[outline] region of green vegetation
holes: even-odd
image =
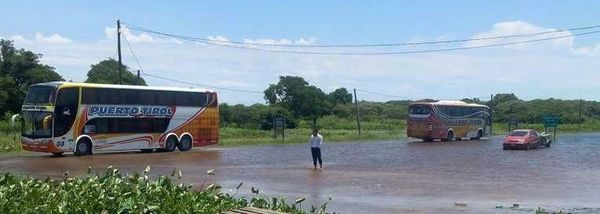
[[[119,63],[115,59],[109,58],[91,66],[91,68],[87,74],[88,78],[85,82],[90,83],[113,84],[119,84]],[[128,85],[146,85],[145,80],[134,75],[130,68],[123,64],[123,69],[121,73],[121,83]]]
[[[301,197],[291,204],[280,198],[270,198],[261,194],[252,186],[254,197],[250,199],[235,196],[243,183],[239,184],[234,195],[220,193],[221,187],[215,184],[211,184],[209,180],[213,173],[212,169],[208,171],[207,180],[199,187],[188,186],[181,183],[177,183],[175,179],[181,179],[183,173],[174,169],[171,177],[161,176],[151,180],[148,176],[151,167],[148,166],[142,174],[123,175],[116,169],[109,167],[102,175],[92,174],[90,168],[88,177],[78,178],[69,177],[66,173],[64,178],[59,180],[47,179],[40,179],[29,177],[19,177],[8,173],[0,176],[0,213],[7,213],[205,213],[214,214],[249,206],[296,214],[305,213],[301,208],[301,203],[305,200]],[[327,202],[319,207],[312,207],[309,213],[326,213]]]
[[[23,49],[16,49],[14,46],[12,41],[6,40],[0,40],[0,115],[3,115],[8,112],[19,112],[29,86],[36,83],[63,80],[63,78],[56,72],[55,72],[53,67],[46,65],[40,63],[41,54],[37,54]]]

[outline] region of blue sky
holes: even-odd
[[[53,66],[67,79],[83,81],[90,65],[108,57],[115,57],[114,36],[110,35],[117,19],[140,26],[171,33],[207,38],[225,38],[230,41],[241,41],[247,39],[257,42],[280,43],[305,41],[316,44],[386,43],[468,38],[534,32],[600,24],[600,2],[596,1],[159,1],[1,1],[0,26],[0,37],[13,39],[18,46],[44,54],[43,62]],[[327,92],[339,87],[356,88],[404,97],[417,98],[431,97],[437,98],[487,97],[492,93],[512,92],[525,99],[555,97],[569,99],[600,99],[600,95],[593,94],[600,88],[596,83],[600,78],[600,34],[516,47],[505,47],[456,52],[394,56],[313,56],[269,53],[195,44],[191,42],[171,40],[130,30],[127,35],[146,72],[194,82],[201,84],[262,91],[280,75],[300,75]],[[222,101],[233,103],[263,103],[262,95],[222,91]],[[125,63],[134,69],[138,68],[126,45],[123,50]],[[151,85],[187,86],[176,83],[145,77]],[[362,99],[383,101],[394,98],[362,93]]]

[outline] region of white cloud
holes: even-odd
[[[272,45],[290,45],[294,44],[301,45],[306,45],[315,43],[318,39],[314,37],[309,37],[311,38],[300,38],[296,40],[284,39],[282,39],[278,40],[265,38],[261,39],[243,39],[243,42],[249,45],[257,44]]]
[[[124,30],[123,34],[132,44],[145,72],[165,77],[206,85],[260,91],[277,81],[279,75],[298,75],[328,92],[340,87],[355,88],[403,97],[423,98],[427,97],[436,98],[489,97],[490,93],[512,92],[525,99],[550,97],[595,99],[600,101],[600,95],[592,92],[600,90],[600,75],[597,71],[600,61],[592,55],[600,53],[600,45],[575,48],[572,40],[557,42],[545,42],[536,46],[527,46],[515,49],[494,48],[465,51],[409,55],[381,56],[330,56],[283,54],[231,48],[212,45],[199,45],[189,42],[182,46],[167,39]],[[42,62],[54,66],[67,80],[84,81],[90,65],[109,57],[116,58],[116,28],[105,28],[106,38],[96,42],[73,42],[59,46],[28,40],[24,37],[14,37],[17,46],[43,54]],[[545,31],[552,29],[523,22],[503,22],[493,26],[489,32],[478,34],[474,37]],[[252,104],[264,102],[262,94],[249,94],[219,90],[221,102]],[[314,44],[317,38],[301,38],[297,39],[251,39],[243,41],[271,44]],[[146,76],[147,83],[154,85],[189,87],[188,85],[161,80]],[[139,67],[126,46],[123,50],[123,62],[134,70]],[[359,99],[372,100],[388,100],[393,98],[359,93]],[[231,41],[226,36],[216,35],[205,38],[222,42]],[[550,48],[554,51],[537,51]]]
[[[39,43],[56,44],[68,44],[72,42],[69,38],[61,36],[61,35],[57,33],[47,36],[42,35],[44,34],[37,32],[34,37],[34,41]]]
[[[511,35],[532,34],[543,32],[556,31],[557,29],[538,26],[532,24],[524,21],[510,21],[506,22],[502,22],[494,24],[493,28],[486,32],[479,33],[472,37],[474,39],[490,37],[494,37]],[[574,37],[566,37],[564,38],[532,43],[526,43],[504,46],[504,47],[512,49],[526,49],[549,50],[547,49],[561,50],[570,49],[573,45]],[[468,42],[466,46],[471,47],[475,46],[490,45],[522,41],[539,39],[553,37],[568,36],[573,35],[568,31],[563,31],[547,34],[542,34],[531,37],[515,37],[499,39],[483,40],[479,40]]]
[[[229,40],[228,38],[223,36],[218,35],[216,36],[209,36],[206,38],[213,41],[222,42],[228,42]]]
[[[181,44],[184,42],[180,40],[173,38],[169,38],[167,39],[155,37],[145,32],[140,33],[136,35],[131,30],[125,26],[121,26],[121,33],[127,40],[128,41],[132,43],[172,43]],[[105,27],[104,31],[106,39],[116,39],[117,35],[117,27]]]
[[[597,45],[578,47],[580,48],[575,48],[573,51],[573,53],[578,55],[593,56],[600,56],[600,44],[595,44]]]

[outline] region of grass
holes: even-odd
[[[181,172],[174,170],[171,177],[161,176],[151,180],[147,175],[150,170],[149,165],[142,174],[122,175],[118,169],[108,168],[102,175],[92,174],[90,169],[87,177],[75,178],[67,176],[58,180],[16,176],[8,173],[0,176],[0,213],[211,213],[219,213],[249,206],[294,214],[307,213],[300,208],[304,199],[300,198],[293,202],[289,203],[279,198],[268,197],[260,194],[259,190],[252,189],[254,196],[249,199],[235,196],[243,183],[238,186],[234,195],[221,193],[219,185],[206,182],[198,187],[178,183],[176,179],[181,179]],[[326,203],[318,207],[311,207],[309,213],[326,213]],[[210,169],[207,173],[207,181],[213,173]]]
[[[254,130],[235,128],[221,128],[219,145],[224,146],[252,145],[263,144],[278,144],[301,143],[308,143],[309,137],[313,130],[307,128],[287,129],[285,139],[282,139],[281,135],[278,136],[278,140],[273,138],[273,131]],[[405,136],[405,130],[364,130],[359,136],[357,130],[337,130],[321,129],[321,133],[324,137],[325,142],[355,141],[358,140],[365,141],[373,140],[398,139]]]

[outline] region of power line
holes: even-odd
[[[377,95],[387,97],[389,97],[403,99],[413,99],[410,97],[406,97],[393,95],[385,94],[377,92],[368,91],[360,89],[355,89],[358,91],[363,92],[369,94]]]
[[[382,93],[364,90],[360,89],[356,89],[356,90],[364,93],[382,96],[387,97],[402,99],[409,100],[419,100],[424,98],[418,98],[401,96],[393,95]],[[479,99],[483,98],[487,98],[487,96],[483,96],[479,97],[467,97],[458,99],[456,98],[440,98],[437,100],[461,100],[467,98],[465,99],[475,98]]]
[[[474,46],[460,47],[451,48],[433,49],[426,50],[404,51],[380,52],[320,52],[304,51],[282,50],[277,50],[251,47],[231,45],[214,43],[204,42],[202,43],[242,49],[257,50],[262,51],[280,53],[298,54],[315,55],[397,55],[416,54],[427,53],[444,52],[466,50],[496,47],[530,43],[545,41],[578,36],[588,35],[593,34],[600,33],[600,30],[594,31],[569,35],[559,36],[538,39],[501,43],[495,44]]]
[[[437,44],[460,43],[472,41],[492,40],[510,38],[516,38],[531,37],[554,33],[567,32],[600,28],[600,25],[596,25],[563,29],[557,29],[553,30],[530,33],[516,34],[486,37],[464,39],[444,40],[429,41],[417,42],[395,43],[367,44],[329,44],[325,45],[311,44],[274,44],[237,41],[225,41],[203,38],[199,37],[183,36],[166,33],[153,30],[122,22],[132,29],[135,30],[140,31],[172,37],[177,37],[188,40],[192,39],[192,40],[210,43],[216,43],[236,45],[270,46],[271,47],[291,47],[314,48],[336,48],[359,47],[382,47],[405,46],[428,45]]]
[[[262,93],[264,92],[247,90],[240,89],[236,89],[220,87],[205,85],[190,82],[173,79],[171,78],[163,77],[145,72],[134,51],[127,39],[125,35],[124,37],[126,42],[139,67],[142,74],[146,76],[148,76],[159,79],[176,82],[191,85],[208,88],[211,88],[225,90],[240,92],[257,93]]]
[[[134,51],[127,39],[126,36],[123,36],[124,40],[125,38],[126,43],[130,50],[133,56],[141,71],[144,72],[144,70],[141,65],[139,61],[137,56]]]
[[[535,39],[501,43],[486,45],[448,48],[434,49],[423,50],[403,51],[381,52],[322,52],[308,51],[286,50],[279,50],[262,48],[245,46],[227,44],[223,42],[209,42],[204,39],[200,39],[192,37],[175,35],[161,32],[141,30],[147,32],[174,38],[207,44],[241,49],[254,50],[279,53],[299,54],[314,55],[398,55],[413,54],[428,53],[443,52],[465,50],[477,49],[512,45],[530,43],[566,38],[578,36],[590,35],[593,34],[600,33],[600,30],[594,31],[590,31],[581,33],[558,36]]]
[[[146,72],[142,72],[143,75],[148,76],[159,79],[164,80],[181,83],[189,85],[197,86],[206,88],[210,88],[224,90],[237,92],[248,93],[254,93],[261,94],[264,92],[251,90],[238,89],[221,87],[206,85],[190,82],[174,79],[160,76],[152,74]]]

